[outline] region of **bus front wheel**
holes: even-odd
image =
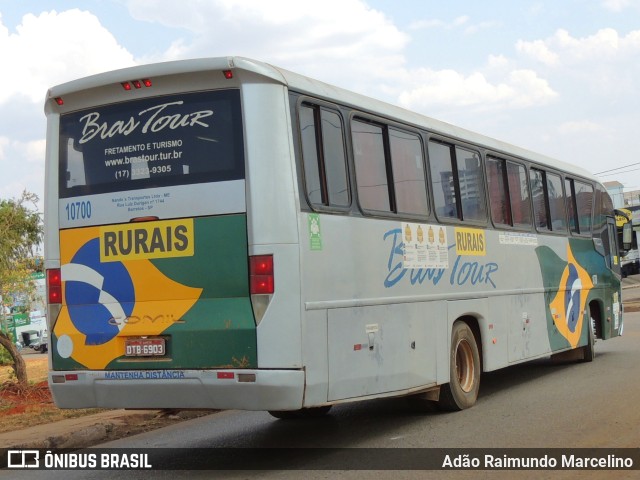
[[[472,407],[476,402],[479,390],[481,369],[479,353],[474,334],[468,324],[462,321],[458,321],[453,324],[451,347],[449,358],[450,362],[450,382],[441,387],[438,403],[439,408],[449,411],[456,411]]]

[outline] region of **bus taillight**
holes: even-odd
[[[254,295],[274,294],[274,264],[272,255],[259,255],[249,257],[250,279],[250,293]]]
[[[152,82],[150,78],[146,78],[141,80],[133,80],[122,82],[121,83],[122,88],[127,91],[131,91],[133,89],[141,89],[143,86],[148,88],[152,86]]]
[[[62,304],[61,269],[50,269],[46,271],[48,299],[48,304]]]

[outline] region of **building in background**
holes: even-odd
[[[625,204],[624,200],[624,196],[623,189],[624,188],[623,184],[617,181],[611,181],[605,182],[603,184],[607,190],[613,200],[614,208],[623,208]]]

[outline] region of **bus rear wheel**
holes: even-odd
[[[451,411],[456,411],[472,407],[476,402],[479,390],[481,370],[479,352],[474,335],[468,324],[462,321],[458,321],[453,324],[451,347],[449,358],[450,362],[450,382],[441,387],[438,405],[442,410]]]

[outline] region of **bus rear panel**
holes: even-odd
[[[160,408],[301,408],[303,376],[300,370],[258,372],[256,321],[251,301],[273,295],[273,255],[249,256],[246,196],[245,145],[240,82],[227,70],[211,71],[193,72],[189,75],[161,75],[131,80],[126,70],[116,82],[110,78],[89,88],[52,93],[46,108],[49,119],[49,144],[59,147],[48,152],[48,199],[57,198],[57,212],[47,211],[48,234],[59,236],[48,241],[47,263],[50,297],[49,317],[52,334],[50,383],[56,404],[62,408],[101,407]]]

